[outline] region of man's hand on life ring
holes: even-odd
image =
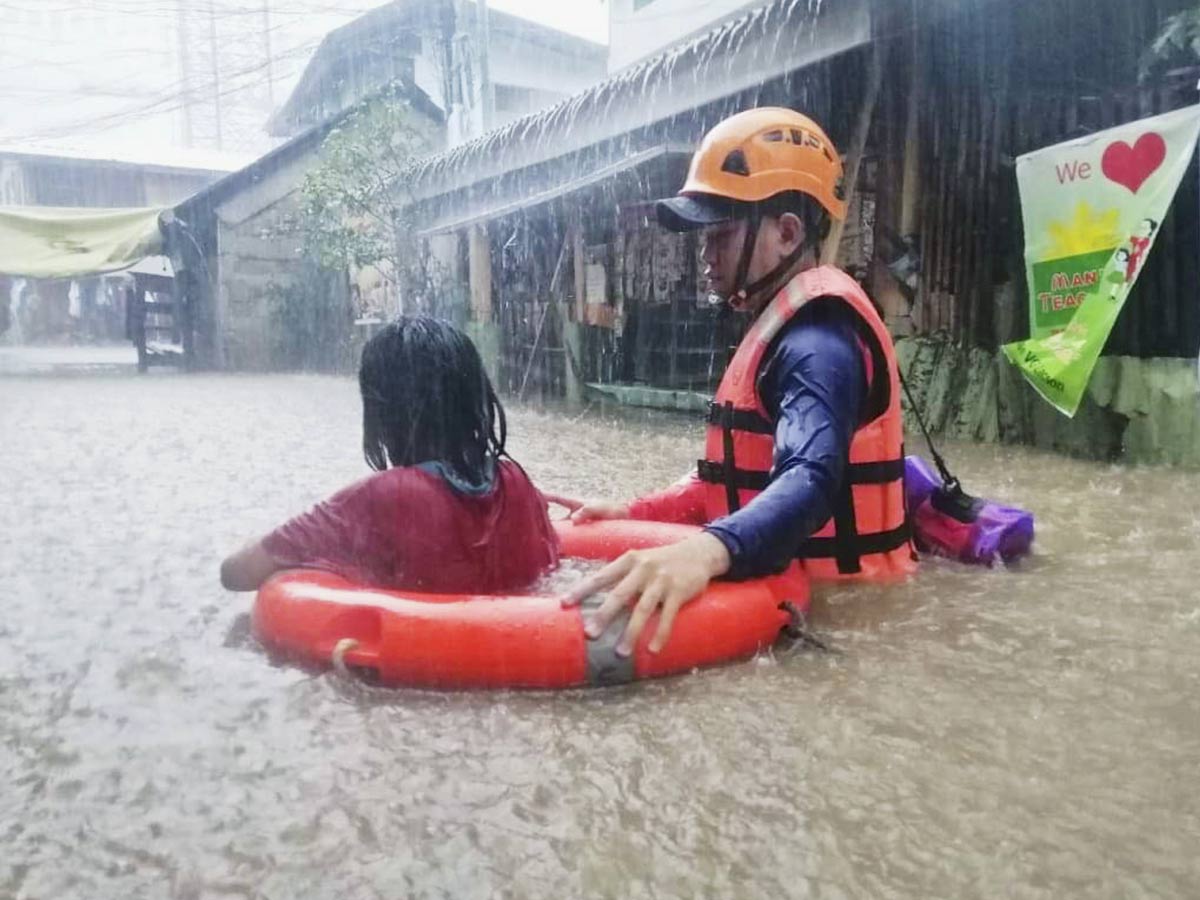
[[[676,615],[681,608],[701,593],[711,579],[728,571],[731,561],[725,545],[713,535],[702,533],[675,544],[644,550],[629,551],[596,573],[582,580],[563,600],[563,606],[577,605],[585,598],[601,591],[610,592],[598,610],[585,618],[585,633],[592,639],[601,636],[624,607],[634,604],[630,619],[616,649],[618,654],[628,656],[633,650],[643,629],[656,609],[662,608],[658,626],[649,646],[651,652],[658,653],[668,640]]]

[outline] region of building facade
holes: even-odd
[[[170,207],[224,177],[232,167],[216,154],[179,153],[118,159],[70,154],[66,151],[38,152],[0,147],[0,206],[32,206],[78,208]],[[165,257],[152,257],[134,273],[67,279],[32,279],[0,274],[0,301],[6,308],[4,339],[12,343],[120,341],[127,336],[126,311],[128,298],[143,296],[146,292],[171,294],[171,267]],[[172,344],[182,344],[183,336],[169,316],[162,316],[166,334]],[[158,320],[152,315],[149,323],[152,329]]]
[[[261,158],[180,202],[173,211],[200,255],[192,263],[190,288],[204,339],[197,351],[201,366],[237,370],[264,370],[286,368],[340,369],[346,367],[353,321],[362,311],[357,300],[375,284],[371,273],[329,271],[305,256],[303,235],[297,228],[305,177],[321,165],[321,149],[332,131],[346,126],[354,112],[375,101],[371,99],[289,140]],[[440,111],[415,85],[393,82],[386,95],[395,103],[404,102],[406,121],[422,136],[421,151],[429,151],[439,144],[444,125]]]
[[[919,357],[912,379],[934,428],[965,438],[1021,440],[1108,457],[1135,443],[1157,454],[1155,433],[1193,428],[1132,417],[1120,397],[1151,396],[1138,409],[1172,410],[1161,372],[1186,367],[1194,390],[1194,358],[1200,346],[1200,309],[1186,287],[1200,282],[1196,254],[1171,249],[1196,246],[1196,167],[1183,182],[1156,249],[1109,340],[1101,367],[1128,373],[1138,386],[1096,395],[1074,422],[1055,416],[996,356],[997,347],[1028,334],[1020,213],[1013,165],[1018,154],[1194,102],[1197,67],[1146,72],[1144,57],[1168,18],[1187,6],[1176,0],[1148,0],[1134,11],[1123,3],[1073,0],[1035,9],[992,0],[911,4],[900,0],[776,1],[749,6],[707,32],[619,69],[605,81],[553,107],[429,160],[414,174],[418,205],[428,234],[463,247],[462,275],[471,279],[471,315],[494,352],[501,383],[518,393],[571,398],[606,394],[655,405],[699,407],[715,385],[738,334],[699,300],[695,240],[658,234],[648,201],[679,189],[690,152],[707,129],[734,111],[775,104],[802,110],[821,122],[844,155],[851,216],[824,248],[823,258],[853,272],[876,300],[908,359]],[[1120,40],[1106,40],[1111,21],[1123,23]],[[637,9],[647,15],[666,0],[656,0]],[[1198,439],[1186,451],[1200,461]]]
[[[270,131],[276,137],[289,137],[324,122],[397,79],[412,83],[431,99],[446,119],[446,146],[453,146],[559,101],[605,77],[606,47],[494,10],[482,16],[476,3],[459,0],[395,0],[328,34],[305,69],[296,86],[270,121]]]

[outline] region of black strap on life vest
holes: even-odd
[[[740,510],[740,502],[737,483],[737,472],[733,431],[734,427],[734,407],[732,401],[727,401],[721,409],[721,422],[723,451],[722,470],[722,481],[725,487],[727,504],[730,513]]]
[[[833,510],[834,536],[826,538],[811,538],[802,545],[797,554],[798,559],[832,558],[836,560],[839,574],[856,574],[862,571],[861,558],[866,555],[887,553],[904,546],[911,536],[910,523],[907,514],[899,527],[882,532],[862,533],[858,531],[853,498],[853,485],[858,484],[886,484],[904,479],[904,461],[902,448],[900,458],[870,463],[850,463],[837,494]]]
[[[773,435],[775,428],[774,424],[754,410],[734,408],[730,401],[725,404],[709,403],[706,419],[708,423],[722,428],[728,419],[733,430],[758,434]]]
[[[910,522],[906,519],[901,525],[888,531],[856,535],[852,543],[853,550],[859,557],[868,555],[888,553],[901,548],[910,540],[912,535]],[[839,536],[829,538],[809,538],[796,554],[799,559],[838,558],[839,544]],[[844,570],[839,558],[839,573],[850,574],[862,569]]]
[[[860,536],[858,531],[856,513],[853,500],[853,490],[852,477],[844,477],[836,497],[833,514],[834,524],[834,554],[840,574],[856,574],[861,572],[861,552],[857,546],[857,540]]]
[[[884,484],[903,478],[903,460],[890,461],[871,463],[852,463],[846,468],[852,484]],[[770,475],[768,471],[743,469],[735,467],[733,471],[734,486],[739,490],[763,491],[770,483]],[[727,469],[724,463],[707,460],[697,460],[697,471],[699,479],[705,483],[727,485]]]
[[[738,467],[735,454],[734,431],[740,431],[763,435],[774,434],[774,425],[754,410],[736,408],[731,400],[724,403],[710,403],[706,419],[709,424],[722,430],[722,460],[718,462],[704,459],[697,461],[697,475],[705,483],[724,485],[727,507],[730,513],[740,510],[740,490],[763,491],[769,482],[769,471],[742,469]]]
[[[736,468],[732,471],[734,486],[737,490],[746,490],[760,492],[769,485],[769,472]],[[701,481],[711,484],[728,485],[727,474],[724,464],[707,460],[697,460],[697,467],[698,476]]]

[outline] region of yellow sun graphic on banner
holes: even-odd
[[[1073,218],[1067,222],[1052,220],[1047,227],[1049,238],[1046,259],[1059,259],[1114,248],[1121,242],[1121,236],[1118,231],[1119,210],[1113,209],[1096,212],[1083,200],[1076,206]]]

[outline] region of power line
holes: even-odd
[[[143,17],[173,18],[178,10],[176,5],[158,0],[148,0],[154,5],[140,6],[129,6],[130,0],[126,0],[122,3],[108,2],[78,3],[70,2],[54,7],[51,0],[35,0],[28,6],[15,5],[11,0],[4,0],[0,5],[0,10],[29,15],[50,16],[74,13],[91,13],[95,12]],[[314,15],[344,15],[359,16],[371,10],[391,4],[377,1],[373,3],[345,6],[322,4],[272,5],[272,13],[297,18]],[[258,9],[240,6],[235,8],[223,7],[219,13],[222,18],[254,18],[261,14]]]
[[[158,98],[147,104],[114,111],[29,133],[13,138],[17,143],[30,143],[63,137],[85,130],[109,130],[142,118],[158,117],[176,112],[193,102],[192,97],[198,92],[197,88],[187,88]],[[208,92],[206,99],[211,100],[217,97],[224,99],[260,87],[259,83],[249,82],[221,89],[219,93]],[[297,74],[302,66],[288,72],[287,77]],[[264,61],[255,68],[259,71],[267,65]],[[239,75],[249,74],[249,71],[242,71]],[[281,57],[277,57],[274,62],[278,63]]]
[[[251,65],[238,69],[217,69],[211,78],[196,81],[185,76],[168,84],[163,88],[121,108],[13,136],[16,143],[33,143],[60,138],[87,131],[108,131],[144,119],[166,116],[183,110],[219,106],[221,100],[264,88],[263,82],[250,79],[267,71],[286,83],[303,70],[311,53],[329,34],[325,32],[278,53],[271,53]],[[84,12],[171,18],[177,33],[180,4],[161,0],[103,0],[87,4],[65,2],[54,5],[54,0],[36,3],[37,11],[45,13],[51,5],[53,13]],[[322,3],[280,5],[272,2],[269,13],[274,20],[281,16],[300,17],[323,13],[360,17],[383,3],[368,8]],[[261,21],[262,7],[209,7],[212,13],[211,21],[223,21],[232,28],[252,15]],[[286,32],[295,23],[278,21],[255,34]],[[0,8],[29,13],[35,10],[15,5],[13,0],[0,0]],[[282,74],[276,70],[282,64],[300,59],[300,65],[284,66]],[[413,32],[421,33],[424,28],[408,28]],[[129,50],[128,55],[145,51]],[[202,59],[213,51],[201,53]],[[713,0],[701,0],[704,6]]]
[[[43,140],[49,137],[60,137],[73,131],[97,126],[105,130],[111,129],[142,115],[162,115],[182,109],[194,95],[203,99],[222,98],[260,87],[260,82],[244,83],[228,89],[212,90],[219,87],[219,81],[207,81],[190,87],[183,78],[148,103],[83,120],[66,126],[62,126],[31,136],[30,140]],[[223,78],[232,81],[245,78],[262,72],[281,61],[302,57],[307,65],[307,56],[324,40],[324,36],[308,40],[269,59],[261,60],[246,68],[225,73]],[[289,79],[305,67],[301,65],[288,72],[284,80]],[[184,101],[173,106],[174,101]]]
[[[197,82],[185,76],[135,105],[43,129],[36,133],[21,135],[21,142],[34,142],[65,136],[75,132],[92,129],[107,130],[121,126],[143,117],[160,116],[212,102],[259,88],[260,82],[244,81],[250,77],[275,68],[279,63],[302,56],[306,58],[327,35],[322,34],[279,53],[273,53],[247,67],[231,71],[218,69],[212,78]],[[161,4],[161,0],[151,0],[155,5],[144,4],[133,8],[127,0],[124,4],[94,4],[83,8],[121,14],[151,12],[164,15],[172,12],[177,19],[179,9],[178,3],[169,8]],[[278,12],[293,16],[309,15],[315,12],[335,12],[355,16],[365,14],[362,7],[306,4],[288,7],[271,6],[272,17]],[[230,8],[213,9],[214,18],[239,18],[250,12],[261,18],[263,9]],[[304,66],[286,69],[279,80],[290,81]],[[269,27],[271,32],[288,30],[288,24],[280,23]],[[81,9],[71,4],[59,5],[58,10]],[[11,2],[0,2],[0,8],[17,9]],[[222,87],[222,81],[232,84],[227,88]],[[43,12],[46,6],[39,4]]]
[[[143,117],[166,115],[181,110],[191,102],[191,98],[202,88],[216,86],[211,82],[198,88],[187,87],[160,97],[145,105],[112,112],[48,129],[16,139],[18,143],[33,142],[62,137],[84,130],[109,130]],[[251,82],[204,94],[205,99],[226,98],[259,87],[258,83]],[[235,78],[262,71],[269,65],[295,54],[289,51],[279,56],[272,62],[264,61],[228,77]],[[311,51],[318,42],[312,42],[297,49],[303,52]],[[290,73],[288,77],[296,73],[298,69]]]

